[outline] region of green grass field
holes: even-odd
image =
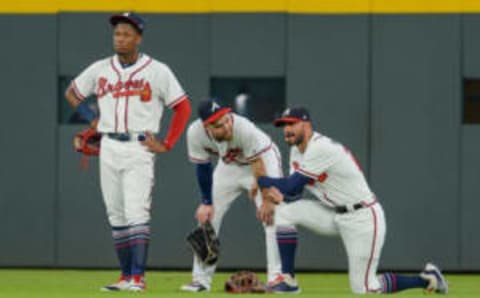
[[[57,297],[68,298],[73,297],[98,298],[113,297],[117,298],[138,296],[151,297],[173,297],[177,298],[190,297],[233,297],[223,292],[223,283],[230,274],[226,273],[218,273],[215,277],[215,282],[211,293],[186,293],[179,291],[179,286],[190,280],[190,272],[162,272],[154,271],[148,273],[148,291],[144,293],[128,293],[124,292],[112,293],[99,292],[99,288],[115,279],[117,275],[116,271],[84,270],[24,270],[2,269],[0,273],[0,297],[18,298],[23,297],[35,298],[40,297]],[[295,297],[359,297],[349,292],[347,274],[324,274],[307,273],[297,275],[303,292]],[[449,297],[475,298],[480,297],[480,275],[446,275],[450,285],[450,292]],[[395,294],[395,297],[425,297],[424,293],[419,289]]]

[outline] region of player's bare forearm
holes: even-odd
[[[268,225],[271,225],[273,221],[274,203],[270,199],[268,192],[268,188],[262,188],[261,190],[262,204],[257,211],[257,217],[263,222]],[[267,175],[266,174],[265,166],[263,161],[261,158],[258,158],[250,163],[255,180],[259,177]],[[253,188],[257,187],[255,181]]]
[[[260,158],[258,158],[256,159],[250,163],[252,171],[253,174],[256,179],[261,176],[266,176],[266,172],[264,163],[262,159]]]
[[[257,159],[251,162],[251,166],[253,174],[255,178],[255,181],[260,177],[262,176],[266,176],[266,172],[264,163],[262,159],[261,158],[257,158]],[[262,194],[262,198],[264,199],[269,198],[268,193],[268,188],[261,188],[260,190]],[[255,196],[257,191],[258,191],[258,185],[256,183],[252,186],[251,195],[253,197]]]
[[[80,103],[81,103],[79,99],[78,99],[73,90],[72,87],[68,87],[65,93],[65,97],[67,101],[73,108],[77,108]]]
[[[256,197],[258,190],[258,186],[256,182],[258,178],[258,177],[266,175],[266,173],[263,161],[261,158],[257,158],[257,159],[251,162],[250,164],[251,166],[252,172],[255,178],[255,181],[250,191],[249,192],[249,196],[252,200]]]

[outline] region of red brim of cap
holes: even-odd
[[[205,125],[207,125],[214,122],[226,114],[230,113],[232,111],[231,108],[222,108],[213,114],[202,123]]]
[[[283,118],[279,118],[275,120],[274,121],[274,126],[278,127],[281,126],[285,125],[287,123],[296,123],[301,121],[303,120],[298,118],[292,117],[281,117]]]

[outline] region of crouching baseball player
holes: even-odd
[[[200,224],[210,220],[218,235],[223,217],[235,199],[244,191],[250,191],[255,183],[257,177],[267,175],[273,177],[282,177],[281,160],[277,147],[267,135],[247,119],[231,112],[231,108],[223,107],[215,101],[203,101],[199,106],[199,118],[188,127],[187,136],[189,159],[196,164],[196,174],[201,193],[201,202],[196,212],[196,218]],[[262,193],[258,192],[255,197],[257,208],[257,215],[261,218],[265,218],[265,230],[267,257],[267,268],[269,280],[274,280],[277,275],[281,273],[281,266],[278,249],[275,237],[275,229],[271,222],[275,204],[267,200],[262,200]],[[184,285],[181,289],[185,291],[197,292],[210,290],[213,275],[216,267],[200,262],[198,257],[194,255],[193,272],[193,278],[190,284]],[[211,158],[218,155],[217,166],[213,168]]]
[[[286,143],[291,146],[290,159],[290,176],[285,178],[261,177],[257,181],[260,188],[269,188],[268,197],[274,202],[291,201],[279,205],[276,209],[275,221],[278,229],[277,236],[281,256],[283,273],[271,287],[274,292],[299,292],[299,288],[294,278],[294,261],[296,246],[296,236],[295,232],[281,233],[281,226],[301,225],[319,234],[340,235],[346,249],[348,258],[350,286],[354,293],[391,293],[413,288],[421,288],[443,294],[448,293],[448,286],[442,274],[435,265],[428,263],[418,276],[408,276],[390,273],[377,276],[377,269],[386,231],[386,224],[382,206],[371,191],[359,166],[347,148],[324,135],[314,131],[310,121],[310,115],[306,109],[298,107],[287,109],[280,118],[275,121],[275,126],[282,126]],[[304,188],[310,191],[319,201],[315,201],[298,199]]]

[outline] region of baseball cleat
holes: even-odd
[[[102,286],[101,291],[123,291],[127,290],[130,286],[130,281],[126,278],[122,276],[117,282],[103,287]]]
[[[193,281],[189,284],[183,285],[181,288],[182,291],[193,292],[197,292],[210,291],[210,288],[196,281]]]
[[[130,281],[129,288],[128,286],[128,291],[135,292],[142,292],[146,290],[146,286],[145,282],[144,277],[143,275],[134,275]]]
[[[269,291],[274,293],[281,294],[297,294],[301,292],[301,290],[298,285],[297,281],[289,274],[281,274],[277,276],[277,278],[273,281],[269,282],[268,286],[267,287]]]
[[[420,274],[420,278],[421,277],[429,282],[429,284],[426,289],[429,292],[433,292],[433,291],[440,294],[447,294],[448,292],[448,284],[443,275],[437,266],[431,263],[427,263],[424,269]]]

